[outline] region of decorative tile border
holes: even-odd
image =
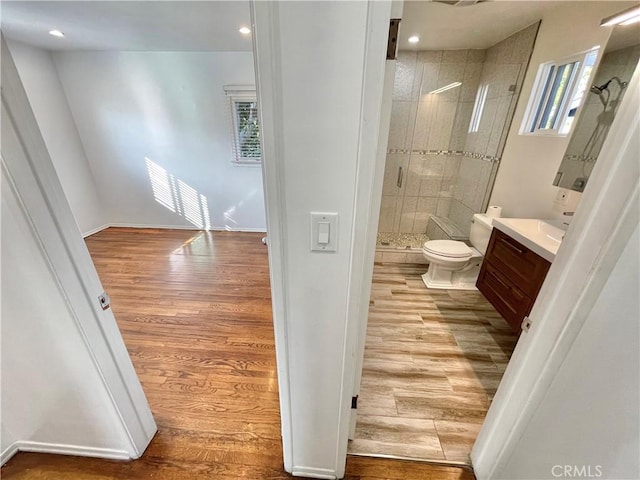
[[[497,163],[500,161],[500,157],[486,155],[477,153],[469,152],[463,152],[463,155],[471,158],[478,159],[486,161],[493,163]]]
[[[420,150],[398,149],[388,149],[386,154],[401,154],[424,155],[444,156],[455,155],[460,155],[493,163],[497,163],[500,161],[500,157],[484,155],[485,154],[455,150]]]
[[[386,154],[408,154],[431,155],[447,155],[462,154],[465,153],[461,151],[445,150],[421,150],[399,149],[389,149]]]
[[[587,163],[592,163],[596,161],[597,157],[588,156],[580,155],[571,155],[568,154],[564,155],[563,160],[576,161]]]

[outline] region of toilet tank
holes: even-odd
[[[474,214],[473,217],[470,232],[470,237],[469,237],[471,245],[484,255],[486,252],[491,234],[492,228],[492,219],[483,214]]]

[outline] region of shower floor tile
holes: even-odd
[[[387,247],[395,249],[421,249],[424,242],[428,241],[429,237],[425,234],[399,233],[394,232],[390,233],[377,233],[377,247]]]
[[[358,403],[358,418],[355,437],[349,444],[349,454],[386,455],[444,462],[469,463],[469,454],[515,345],[517,338],[508,325],[478,291],[427,290],[420,278],[425,268],[416,265],[383,263],[375,265],[361,388]]]

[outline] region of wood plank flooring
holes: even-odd
[[[435,461],[469,463],[469,454],[518,338],[506,322],[485,299],[480,292],[426,289],[420,277],[425,271],[425,266],[405,264],[375,264],[361,388],[358,404],[358,420],[355,438],[350,443],[349,452],[361,454],[381,454]]]
[[[132,462],[123,462],[43,454],[19,453],[2,468],[2,479],[65,479],[77,480],[140,479],[184,480],[213,479],[286,479],[291,477],[283,471],[277,382],[269,284],[267,249],[260,242],[261,234],[244,233],[110,228],[87,239],[87,243],[105,288],[110,294],[115,315],[159,428],[158,432],[142,458]],[[350,457],[347,463],[347,480],[411,479],[473,480],[471,470],[390,460]]]

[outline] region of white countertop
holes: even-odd
[[[561,222],[550,220],[511,218],[495,218],[493,221],[493,226],[528,248],[545,259],[550,262],[554,260],[565,233],[565,228],[562,228]]]

